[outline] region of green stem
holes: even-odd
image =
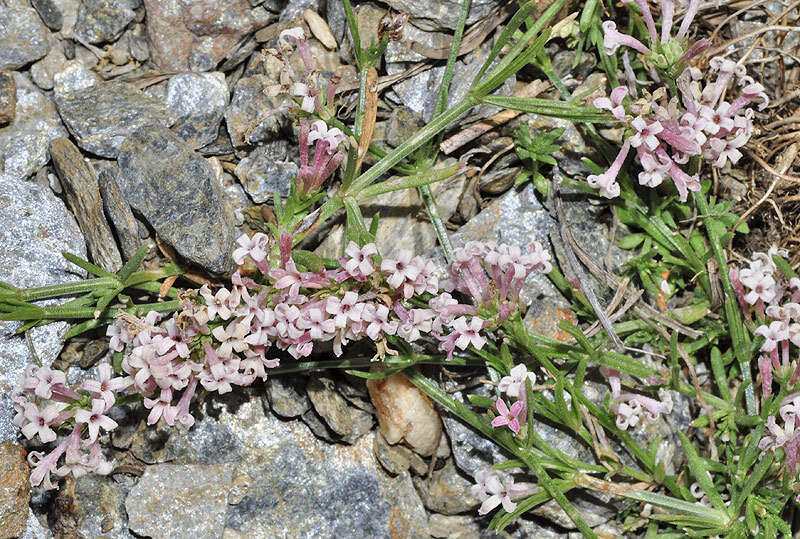
[[[0,290],[0,301],[7,298],[12,298],[21,301],[32,301],[76,294],[93,291],[103,288],[112,288],[118,285],[118,280],[114,277],[100,277],[81,281],[17,290]]]

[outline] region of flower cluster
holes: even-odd
[[[785,454],[784,466],[794,478],[797,472],[798,456],[800,452],[800,424],[798,416],[800,412],[800,395],[796,395],[791,398],[787,398],[779,410],[779,415],[783,425],[779,426],[774,415],[769,416],[766,423],[766,427],[769,432],[759,443],[759,448],[763,451],[770,450],[774,451],[782,447]]]
[[[55,488],[51,479],[51,474],[61,477],[71,473],[76,477],[92,472],[105,475],[111,472],[112,464],[103,457],[99,440],[101,432],[109,432],[119,425],[106,414],[116,403],[116,394],[127,389],[134,382],[129,376],[114,377],[110,364],[101,364],[98,368],[99,378],[86,380],[74,387],[69,386],[64,372],[45,366],[30,365],[23,374],[17,393],[12,397],[16,412],[13,422],[29,441],[37,436],[42,445],[56,441],[58,429],[68,429],[71,433],[46,455],[38,451],[29,452],[28,458],[32,471],[30,480],[32,485],[50,489]]]
[[[742,155],[739,149],[748,141],[753,131],[752,119],[755,112],[748,105],[760,98],[759,110],[767,106],[768,100],[763,87],[746,74],[745,67],[723,57],[712,58],[709,69],[717,75],[715,80],[703,85],[703,74],[699,69],[687,66],[687,61],[704,49],[708,43],[699,42],[687,50],[683,44],[698,5],[697,0],[692,0],[675,39],[669,36],[675,6],[672,0],[662,0],[662,34],[658,36],[650,8],[645,0],[637,0],[650,35],[650,48],[631,36],[620,33],[612,21],[603,22],[606,54],[612,54],[621,46],[629,47],[641,53],[656,69],[650,73],[659,81],[658,71],[671,80],[651,94],[646,92],[644,97],[638,98],[635,77],[626,53],[622,54],[629,85],[614,88],[609,96],[596,98],[593,103],[596,108],[607,110],[625,129],[624,145],[609,169],[603,174],[589,176],[586,181],[608,199],[618,196],[620,191],[617,177],[631,150],[635,150],[635,159],[643,169],[638,176],[639,184],[655,188],[669,178],[676,186],[681,201],[686,201],[689,191],[698,191],[700,187],[698,174],[689,176],[682,168],[691,158],[697,157],[720,169],[728,162],[736,164]],[[734,81],[742,88],[737,98],[727,102],[724,96]]]
[[[516,509],[517,505],[514,500],[529,496],[537,491],[535,485],[528,483],[515,483],[513,477],[490,468],[476,472],[475,476],[476,484],[471,487],[471,495],[483,503],[479,509],[479,514],[484,515],[501,505],[506,512],[511,513]]]
[[[532,387],[536,382],[536,377],[534,373],[528,371],[525,364],[519,364],[512,368],[509,375],[502,378],[498,385],[498,390],[511,398],[516,399],[509,407],[505,400],[498,398],[494,404],[499,414],[491,423],[493,427],[507,426],[514,434],[518,434],[526,418],[527,401],[526,380],[530,380]]]
[[[616,423],[617,427],[623,430],[638,425],[643,418],[648,421],[655,421],[662,413],[667,414],[671,413],[673,408],[672,396],[668,390],[661,388],[658,392],[659,400],[639,393],[623,393],[621,383],[621,373],[613,368],[601,367],[601,372],[607,377],[611,390],[611,411],[617,415]]]

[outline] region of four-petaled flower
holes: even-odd
[[[496,408],[500,415],[492,420],[491,424],[493,427],[506,426],[517,435],[521,429],[520,425],[519,416],[526,408],[525,403],[520,400],[516,401],[511,405],[510,409],[504,400],[498,399],[495,404]]]

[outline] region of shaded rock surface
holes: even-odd
[[[31,5],[37,12],[45,24],[53,31],[60,31],[63,25],[63,15],[54,1],[55,0],[31,0]]]
[[[213,69],[221,59],[248,34],[267,24],[268,19],[264,10],[252,9],[247,0],[145,0],[147,33],[151,60],[163,71],[207,71]]]
[[[272,97],[267,95],[265,91],[269,85],[276,83],[264,74],[257,74],[252,76],[241,78],[234,87],[230,105],[225,115],[227,128],[234,146],[239,147],[267,141],[275,136],[288,119],[288,114],[285,110],[281,110],[281,106],[287,106],[291,102],[284,96]]]
[[[166,103],[172,117],[173,122],[172,129],[182,137],[194,148],[200,148],[207,145],[215,140],[228,102],[228,90],[223,73],[219,72],[212,73],[187,73],[176,75],[170,78],[167,87]]]
[[[116,40],[122,33],[126,27],[136,16],[134,9],[141,4],[140,0],[81,0],[74,29],[74,34],[89,43],[102,43]]]
[[[0,71],[18,69],[45,56],[50,49],[53,41],[49,31],[44,25],[36,11],[30,7],[22,5],[14,5],[8,6],[3,3],[0,7]]]
[[[460,10],[460,3],[456,0],[435,0],[431,1],[415,0],[387,0],[386,3],[399,12],[409,14],[412,22],[420,28],[429,31],[444,28],[455,29],[457,24]],[[472,2],[467,20],[468,25],[487,16],[489,12],[496,4],[491,0],[477,0]]]
[[[159,235],[183,257],[213,272],[224,272],[232,270],[233,264],[230,256],[234,240],[234,231],[231,211],[223,198],[221,185],[208,161],[193,152],[184,140],[164,127],[146,126],[133,132],[121,146],[118,161],[121,171],[117,179],[121,192],[130,205],[143,216]]]
[[[142,126],[151,125],[165,125],[167,118],[166,107],[156,101],[147,97],[131,85],[121,82],[107,82],[55,95],[58,111],[65,124],[82,149],[104,157],[115,158],[123,142],[128,135]]]
[[[20,73],[13,73],[14,84],[16,88],[14,122],[0,130],[0,178],[25,179],[32,175],[49,161],[48,150],[50,141],[58,137],[67,136],[66,132],[60,121],[53,104],[48,97],[32,84],[26,76]]]
[[[306,388],[310,400],[315,410],[333,432],[338,436],[341,441],[352,444],[371,429],[374,422],[371,414],[349,405],[342,395],[335,390],[335,384],[332,379],[322,376],[312,376]]]
[[[119,167],[113,164],[99,167],[98,178],[99,189],[103,203],[103,207],[110,220],[119,241],[120,248],[124,259],[128,260],[137,252],[142,242],[139,237],[139,225],[129,205],[122,194],[116,179],[119,173]]]
[[[191,537],[200,538],[217,538],[222,536],[232,479],[232,467],[228,465],[184,465],[161,464],[147,467],[143,475],[124,500],[131,530],[138,534],[152,537],[175,538]]]
[[[241,182],[245,190],[255,203],[260,204],[271,200],[273,193],[277,191],[282,198],[288,196],[292,179],[298,171],[298,166],[295,161],[295,156],[289,154],[292,145],[288,139],[268,142],[256,148],[246,157],[241,160],[236,167],[234,172]]]
[[[0,72],[0,127],[13,121],[15,115],[16,99],[16,84],[11,72]]]
[[[28,504],[30,497],[29,469],[26,459],[27,453],[23,447],[12,443],[0,443],[0,537],[17,537],[24,534],[29,513]]]
[[[0,243],[4,247],[0,251],[0,272],[3,281],[14,286],[29,287],[63,283],[77,279],[76,268],[60,255],[65,250],[85,258],[86,254],[84,240],[74,219],[61,201],[49,189],[30,182],[3,179],[0,184]],[[20,323],[16,322],[0,322],[0,339],[4,345],[0,347],[0,441],[17,439],[18,431],[11,423],[14,413],[10,396],[27,364],[34,361],[23,336],[11,336]],[[32,328],[29,333],[38,356],[44,364],[49,364],[55,359],[63,344],[61,337],[68,325],[65,321]]]

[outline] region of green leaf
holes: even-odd
[[[142,246],[128,261],[119,271],[117,276],[121,282],[126,282],[141,265],[148,251],[148,246]]]
[[[90,273],[100,277],[111,277],[116,278],[116,275],[101,268],[73,254],[66,251],[62,251],[62,255],[69,261]]]
[[[681,440],[682,445],[687,458],[689,467],[693,475],[715,508],[724,513],[727,513],[727,508],[713,482],[712,476],[704,462],[697,453],[694,447],[684,433],[678,430],[677,433]]]

